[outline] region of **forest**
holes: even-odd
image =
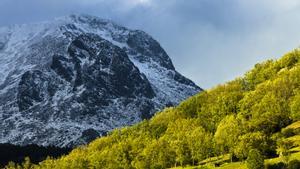
[[[200,93],[186,100],[176,107],[168,108],[158,113],[152,118],[141,122],[135,125],[114,130],[106,136],[95,140],[89,144],[78,147],[69,154],[56,159],[51,157],[37,164],[32,164],[28,158],[21,166],[12,162],[5,168],[37,168],[54,169],[75,168],[79,169],[92,168],[119,169],[153,169],[176,168],[227,168],[247,168],[251,169],[272,168],[299,168],[300,150],[300,50],[296,49],[277,60],[270,60],[257,64],[243,76]]]

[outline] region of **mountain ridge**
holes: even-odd
[[[0,134],[0,143],[8,142],[18,144],[30,144],[68,146],[80,145],[88,142],[114,128],[133,124],[143,119],[151,117],[156,111],[166,106],[176,105],[184,99],[202,90],[202,89],[176,71],[170,58],[157,41],[143,31],[128,29],[106,20],[87,15],[72,15],[47,22],[18,25],[0,28],[0,118],[3,122],[0,126],[4,130]]]

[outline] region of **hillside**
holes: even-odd
[[[57,159],[49,159],[32,168],[104,168],[109,169],[124,168],[128,169],[135,168],[166,168],[186,166],[211,165],[203,168],[214,168],[213,166],[225,165],[221,158],[227,158],[226,163],[230,163],[229,168],[238,168],[247,164],[256,152],[258,160],[281,158],[268,166],[275,165],[281,160],[284,166],[289,163],[290,154],[299,151],[299,142],[295,141],[300,137],[297,125],[300,118],[300,50],[296,49],[277,60],[269,60],[257,65],[242,77],[200,93],[186,100],[176,107],[166,109],[149,120],[145,120],[133,126],[117,129],[105,137],[100,138],[87,145],[76,148],[70,154]],[[222,162],[214,163],[212,159],[216,159]]]

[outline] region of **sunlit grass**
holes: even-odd
[[[235,163],[230,163],[221,165],[220,167],[216,167],[216,169],[247,169],[246,164],[242,162],[233,162]]]
[[[212,157],[204,160],[199,163],[199,164],[203,165],[204,164],[210,163],[214,164],[218,164],[226,162],[229,162],[230,160],[230,154],[227,154],[219,156],[215,157]]]
[[[295,129],[300,128],[300,121],[296,121],[298,122],[293,123],[286,127],[286,128],[290,128]]]

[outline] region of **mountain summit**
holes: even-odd
[[[175,105],[188,97],[202,90],[199,87],[176,71],[170,58],[157,41],[143,31],[127,29],[110,21],[87,15],[72,15],[47,22],[11,26],[0,28],[0,143],[31,144],[65,146],[73,146],[86,143],[98,137],[115,128],[136,123],[146,118],[150,118],[156,111],[168,106]]]

